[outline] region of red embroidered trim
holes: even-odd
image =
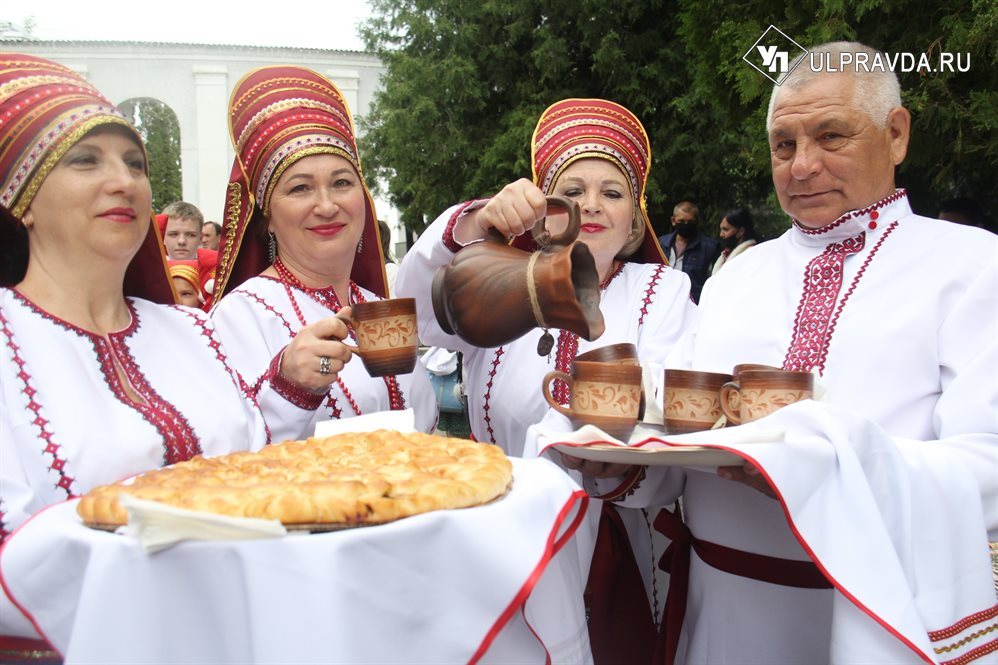
[[[39,429],[39,439],[46,443],[42,453],[52,455],[52,461],[49,465],[50,469],[55,471],[60,478],[55,486],[65,491],[67,498],[74,498],[75,494],[72,489],[75,479],[65,473],[66,459],[62,458],[59,453],[60,444],[53,442],[53,433],[48,428],[48,420],[41,415],[42,405],[34,399],[37,392],[30,384],[30,375],[26,369],[24,360],[19,353],[20,348],[15,342],[6,317],[0,308],[0,329],[7,341],[7,346],[11,349],[13,362],[18,366],[19,371],[17,376],[22,382],[24,387],[21,392],[28,397],[27,408],[36,415],[32,423]],[[16,291],[12,290],[13,295],[25,305],[38,312],[36,307]]]
[[[261,378],[255,386],[250,387],[239,372],[232,368],[226,356],[223,352],[221,343],[216,334],[216,329],[207,325],[208,319],[204,316],[197,314],[189,308],[174,306],[174,308],[193,320],[195,325],[200,329],[202,337],[207,338],[209,348],[215,351],[216,358],[224,367],[233,381],[235,386],[240,390],[245,398],[251,402],[254,407],[261,415],[261,419],[264,425],[267,445],[272,441],[270,426],[262,416],[262,410],[259,405],[258,396]]]
[[[941,661],[941,665],[964,665],[980,658],[985,655],[998,651],[998,638],[989,642],[978,646],[957,658],[951,660]]]
[[[644,319],[648,312],[648,307],[652,304],[654,293],[665,269],[665,265],[658,265],[647,285],[642,302],[638,324],[639,328],[643,325]]]
[[[313,411],[322,405],[325,393],[314,393],[284,376],[280,374],[280,363],[285,349],[281,350],[270,362],[266,376],[274,390],[287,401],[304,410]]]
[[[899,189],[892,194],[866,208],[859,210],[847,213],[828,225],[817,229],[802,226],[797,219],[792,219],[793,225],[801,232],[806,235],[816,236],[826,233],[838,227],[852,219],[867,215],[894,202],[906,197],[908,192],[904,189]]]
[[[821,355],[819,367],[819,372],[824,372],[828,349],[828,345],[833,335],[841,313],[847,302],[855,290],[862,276],[886,239],[898,225],[899,221],[893,221],[885,230],[864,261],[839,304],[833,317],[829,324],[826,345]]]
[[[496,443],[490,411],[490,406],[491,392],[499,364],[500,365],[502,357],[505,352],[504,347],[500,347],[496,350],[492,365],[486,385],[486,391],[484,395],[484,402],[483,406],[484,418],[490,442],[494,444]]]
[[[867,256],[853,279],[834,312],[828,319],[827,329],[819,345],[811,350],[815,355],[813,363],[800,371],[811,371],[814,367],[818,368],[819,373],[824,373],[830,343],[840,316],[846,304],[875,256],[886,239],[899,226],[899,221],[895,220],[887,227]],[[792,369],[788,364],[790,360],[790,350],[786,357],[783,368]],[[798,326],[795,320],[795,338],[797,334]],[[841,287],[841,283],[836,290],[836,297]],[[798,321],[802,309],[798,308]],[[829,304],[834,305],[834,295]],[[856,251],[861,251],[862,242]],[[805,303],[802,297],[801,307]],[[844,244],[851,241],[846,240]]]
[[[123,404],[136,411],[163,436],[165,463],[170,464],[187,459],[202,452],[192,427],[180,413],[157,393],[139,369],[125,341],[139,328],[140,322],[133,303],[129,298],[125,300],[131,319],[129,325],[121,331],[108,334],[106,338],[88,331],[43,310],[16,290],[11,290],[15,297],[36,314],[91,342],[107,385],[116,398]],[[136,403],[126,394],[114,365],[116,358],[126,378],[139,395],[144,399],[144,403]],[[59,461],[63,466],[66,461]]]
[[[935,642],[951,638],[976,624],[998,617],[998,603],[995,606],[968,616],[949,627],[934,631],[930,631],[928,635],[931,641]]]
[[[202,454],[198,436],[186,418],[154,389],[139,367],[124,340],[131,334],[110,333],[105,343],[104,338],[94,337],[95,345],[106,346],[110,353],[100,350],[101,364],[108,385],[122,403],[135,409],[163,436],[165,449],[164,464],[174,464]],[[138,394],[144,399],[144,403],[137,403],[130,399],[125,392],[111,359],[113,353],[128,381]],[[132,311],[132,317],[135,324],[134,329],[138,329],[138,316],[130,302],[126,301]]]
[[[479,200],[472,200],[460,204],[449,220],[442,234],[442,242],[446,248],[455,253],[463,247],[453,239],[453,234],[454,228],[459,219],[470,206]]]
[[[843,266],[845,257],[861,250],[865,243],[865,233],[861,233],[855,237],[827,246],[824,251],[809,262],[804,272],[804,288],[796,315],[792,338],[783,363],[783,368],[795,371],[809,371],[816,366],[823,365],[829,338],[828,330],[834,311],[835,304],[843,283]]]

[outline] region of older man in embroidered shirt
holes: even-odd
[[[708,283],[700,304],[701,321],[672,364],[728,373],[736,363],[760,363],[813,372],[826,391],[822,400],[798,403],[739,429],[690,435],[697,443],[726,446],[746,460],[744,466],[721,467],[718,471],[651,467],[624,505],[662,505],[682,494],[685,523],[663,513],[655,525],[673,539],[671,590],[661,654],[666,662],[766,663],[972,661],[998,650],[995,595],[988,558],[987,534],[998,529],[998,238],[985,231],[913,215],[904,189],[896,189],[895,172],[908,148],[910,120],[894,73],[837,67],[842,54],[877,53],[858,43],[835,43],[814,48],[840,71],[815,71],[804,61],[773,90],[767,121],[775,191],[794,224],[782,237],[755,248]],[[595,477],[620,470],[570,459],[566,462]],[[620,479],[595,478],[595,491],[606,492]]]

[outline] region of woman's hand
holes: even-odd
[[[339,372],[352,357],[352,352],[341,340],[345,339],[349,333],[347,326],[343,321],[333,315],[302,328],[286,348],[281,361],[280,375],[313,392],[324,392],[337,378]],[[349,308],[342,308],[344,313],[349,314]]]
[[[507,239],[524,234],[547,214],[547,202],[544,193],[528,179],[521,179],[507,185],[481,208],[470,213],[461,225],[454,230],[454,239],[463,244],[485,237],[490,228],[494,228]]]
[[[599,478],[606,478],[622,476],[626,474],[631,470],[633,465],[614,463],[607,463],[590,460],[586,460],[559,452],[562,463],[565,468],[572,470],[578,470],[584,475]]]

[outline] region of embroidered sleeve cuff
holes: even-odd
[[[442,238],[442,242],[450,251],[455,252],[459,251],[463,246],[455,240],[453,234],[455,226],[463,217],[467,213],[482,207],[489,199],[478,199],[465,202],[459,205],[448,222],[444,230]]]
[[[284,348],[271,360],[267,377],[274,390],[287,401],[304,410],[313,411],[321,406],[325,397],[325,392],[317,394],[281,375],[280,369]]]

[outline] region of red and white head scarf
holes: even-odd
[[[236,85],[229,102],[229,129],[236,155],[228,188],[226,213],[220,245],[215,294],[218,299],[247,279],[260,273],[271,263],[262,224],[264,216],[268,214],[271,194],[276,183],[285,170],[301,158],[316,154],[335,154],[348,160],[357,171],[364,189],[366,204],[365,226],[351,275],[353,281],[383,297],[388,293],[377,220],[372,198],[364,182],[351,113],[339,89],[324,76],[301,66],[280,65],[257,69],[244,76]]]
[[[134,136],[137,144],[145,151],[141,137],[135,128],[111,102],[83,77],[68,67],[34,55],[5,52],[0,54],[0,243],[6,251],[19,251],[27,257],[27,240],[21,220],[47,176],[71,147],[93,129],[107,125],[124,127]],[[124,283],[125,293],[163,303],[174,302],[160,240],[156,232],[151,231],[128,267]],[[23,277],[23,269],[19,267],[6,276],[6,287],[18,283]],[[146,223],[151,227],[151,209]]]

